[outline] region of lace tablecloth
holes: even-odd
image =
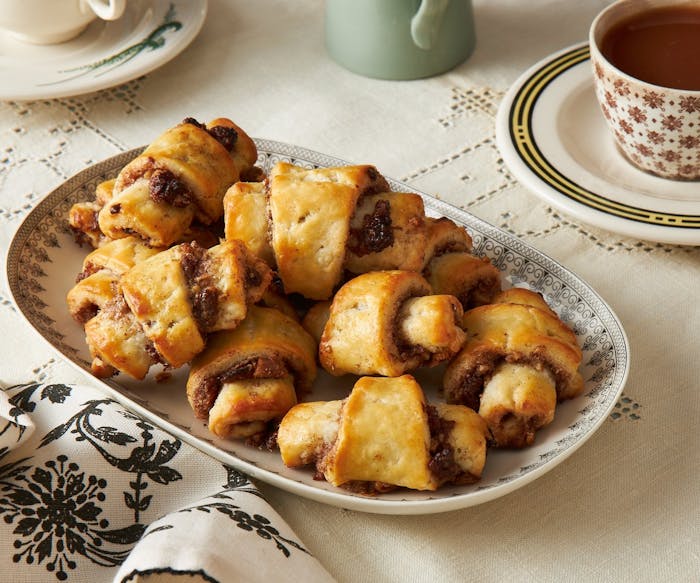
[[[320,0],[239,2],[212,0],[200,36],[177,58],[141,78],[104,91],[70,98],[0,103],[0,244],[5,255],[15,230],[45,194],[78,171],[105,158],[143,144],[188,115],[203,120],[224,116],[234,119],[253,136],[291,143],[351,161],[375,163],[386,175],[433,194],[527,241],[582,277],[604,297],[623,322],[631,345],[631,372],[621,400],[596,434],[572,457],[536,481],[502,498],[471,508],[428,516],[387,516],[348,511],[314,502],[260,483],[258,488],[304,544],[337,581],[692,581],[700,574],[700,457],[698,380],[700,249],[635,240],[584,225],[541,201],[515,180],[501,158],[494,138],[494,120],[500,101],[521,72],[546,55],[585,39],[590,21],[606,2],[476,0],[477,49],[471,60],[446,75],[414,82],[373,81],[343,70],[326,56],[323,44],[323,5]],[[3,385],[91,383],[54,354],[23,321],[4,284],[0,291],[0,381]],[[21,558],[16,571],[0,573],[0,580],[54,580],[45,569],[31,570]],[[102,574],[95,558],[93,575],[82,573],[82,580],[110,580],[114,572]],[[62,573],[70,580],[76,574],[68,567]]]

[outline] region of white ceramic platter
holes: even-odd
[[[536,64],[522,75],[506,94],[499,109],[496,122],[497,143],[506,163],[517,179],[538,196],[579,221],[634,238],[674,244],[700,245],[700,182],[683,182],[669,180],[647,174],[632,166],[617,149],[607,128],[595,96],[588,44],[580,44],[557,53]]]
[[[52,45],[33,45],[16,40],[9,33],[0,31],[0,100],[28,100],[65,97],[100,90],[123,83],[145,74],[168,62],[186,48],[199,33],[207,12],[207,0],[130,0],[122,17],[114,21],[95,20],[76,38],[68,42]]]
[[[584,353],[582,372],[587,385],[584,395],[558,406],[554,422],[539,432],[534,446],[518,451],[489,450],[485,471],[479,484],[460,487],[447,487],[435,492],[416,492],[401,490],[373,497],[354,494],[313,479],[313,471],[285,469],[277,453],[260,451],[233,440],[213,439],[203,423],[195,420],[186,400],[184,384],[187,371],[181,369],[167,382],[157,383],[150,377],[141,383],[121,376],[98,382],[108,394],[175,435],[225,463],[273,485],[320,502],[361,511],[391,514],[432,513],[462,508],[492,500],[525,485],[566,459],[592,435],[614,406],[626,381],[629,363],[628,343],[620,322],[596,292],[567,269],[516,238],[468,214],[422,193],[429,215],[447,217],[466,226],[473,237],[476,254],[489,256],[502,273],[504,287],[515,285],[527,286],[543,293],[550,304],[576,332]],[[9,249],[7,265],[8,284],[16,304],[31,326],[61,355],[89,376],[89,356],[81,327],[71,319],[64,300],[88,251],[77,246],[67,226],[67,213],[74,202],[92,200],[96,184],[115,175],[140,150],[135,150],[118,155],[84,170],[50,193],[29,215],[18,230]],[[256,140],[259,151],[258,165],[267,171],[278,161],[283,160],[307,167],[336,166],[346,162],[295,146],[264,140]],[[342,399],[355,381],[351,378],[337,379],[321,374],[308,400]],[[436,400],[441,371],[433,369],[427,374],[417,374],[430,400]],[[390,180],[393,190],[412,190],[406,185]]]

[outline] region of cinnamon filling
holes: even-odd
[[[219,294],[210,271],[210,264],[206,249],[196,242],[181,244],[181,264],[189,289],[193,316],[200,330],[204,333],[215,323],[217,317],[219,304]]]
[[[378,200],[375,204],[373,212],[364,216],[361,228],[351,228],[350,231],[347,245],[349,250],[359,257],[373,253],[377,253],[394,244],[394,236],[392,224],[390,204],[388,200]]]

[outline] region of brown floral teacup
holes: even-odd
[[[674,67],[684,60],[672,57],[673,63],[663,65],[663,58],[668,52],[662,37],[679,38],[672,28],[674,22],[681,22],[695,32],[686,39],[688,43],[695,43],[695,53],[700,45],[700,1],[676,0],[621,0],[610,5],[599,14],[591,25],[589,38],[596,95],[606,121],[620,150],[631,163],[643,171],[674,180],[700,180],[700,82],[696,61],[691,65],[695,68],[694,79],[684,78],[685,71],[674,72]],[[657,37],[621,37],[630,30],[635,34],[650,28],[649,23],[660,31]],[[691,21],[696,21],[697,28],[692,28]]]

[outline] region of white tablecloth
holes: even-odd
[[[494,116],[505,92],[525,68],[549,54],[585,39],[591,19],[607,2],[590,0],[584,2],[496,0],[476,0],[477,49],[472,58],[449,74],[421,81],[393,82],[362,78],[339,67],[326,56],[323,43],[323,3],[319,0],[259,0],[255,2],[211,0],[208,17],[199,36],[180,56],[144,77],[105,91],[65,99],[0,103],[0,245],[4,256],[17,226],[42,196],[76,172],[97,161],[144,143],[188,115],[204,121],[219,116],[232,117],[253,136],[292,143],[354,162],[373,162],[388,176],[410,183],[517,235],[578,274],[602,295],[622,320],[631,343],[631,372],[620,406],[587,443],[569,459],[528,486],[484,505],[437,515],[402,517],[358,513],[320,504],[260,483],[260,490],[337,581],[697,581],[700,576],[700,457],[698,380],[700,248],[670,246],[631,239],[580,224],[541,201],[513,178],[500,156],[494,138]],[[53,353],[23,321],[5,287],[0,289],[0,382],[6,385],[30,382],[91,383]],[[35,580],[20,567],[17,571],[0,573],[0,580]]]

